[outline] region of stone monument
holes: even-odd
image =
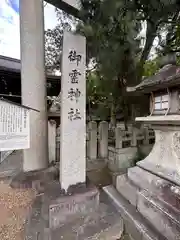
[[[51,230],[59,227],[62,223],[66,223],[76,217],[86,214],[94,208],[97,209],[99,202],[99,193],[95,186],[89,185],[86,179],[86,129],[85,118],[86,113],[85,108],[86,90],[85,66],[86,68],[86,41],[85,37],[65,31],[63,38],[62,76],[61,87],[61,114],[60,137],[60,157],[59,178],[60,184],[56,184],[56,192],[59,192],[49,206],[49,222]]]
[[[143,160],[137,163],[135,167],[128,169],[128,173],[117,177],[116,182],[116,187],[118,194],[112,186],[108,186],[104,190],[116,203],[119,206],[124,218],[126,229],[133,239],[166,239],[171,240],[176,239],[180,239],[180,97],[180,67],[176,66],[175,58],[171,56],[166,58],[163,62],[163,66],[155,75],[144,80],[132,90],[136,93],[148,94],[150,102],[150,115],[145,117],[137,117],[136,121],[146,124],[150,124],[154,130],[156,138],[154,146],[150,154]]]
[[[117,229],[116,233],[112,232],[111,236],[121,236],[122,224],[121,218],[119,216],[107,203],[99,201],[100,197],[99,198],[100,193],[98,189],[86,179],[86,126],[85,122],[86,114],[86,78],[85,74],[86,70],[86,39],[82,36],[65,31],[63,38],[62,76],[61,89],[61,115],[60,138],[60,155],[59,178],[59,182],[51,182],[46,188],[44,192],[44,210],[43,217],[48,227],[52,239],[59,239],[60,235],[62,239],[91,239],[88,237],[98,234],[106,230],[109,233],[115,226]]]
[[[61,93],[61,130],[60,161],[60,180],[61,186],[66,192],[71,185],[75,185],[79,183],[84,183],[86,179],[86,152],[85,154],[86,146],[86,121],[85,123],[86,113],[85,109],[86,107],[86,80],[85,76],[86,58],[86,41],[85,37],[78,35],[66,31],[64,32],[63,43],[62,70]]]

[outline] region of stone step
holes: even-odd
[[[180,225],[179,218],[180,220],[179,209],[177,212],[177,209],[173,209],[172,205],[167,206],[167,203],[163,201],[158,196],[155,196],[151,194],[144,190],[144,191],[139,192],[138,197],[137,209],[156,229],[162,233],[164,237],[165,237],[169,240],[180,239]]]
[[[138,205],[137,204],[137,196],[139,189],[128,179],[127,174],[125,174],[117,176],[116,181],[116,190],[125,198],[134,206]]]
[[[141,189],[146,190],[150,191],[148,192],[153,192],[153,193],[157,192],[158,194],[159,190],[159,187],[160,189],[162,185],[166,185],[170,182],[168,181],[163,179],[141,168],[137,166],[136,167],[130,168],[128,170],[128,179],[135,185]]]
[[[120,212],[125,224],[126,232],[135,240],[166,240],[168,239],[163,236],[150,224],[148,222],[137,210],[137,209],[124,198],[112,185],[110,185],[103,188],[104,191],[108,196],[116,207],[119,212]]]
[[[82,240],[115,240],[120,239],[123,231],[123,223],[122,218],[121,218],[119,213],[111,206],[104,203],[101,203],[98,209],[95,211],[89,214],[70,223],[66,224],[55,230],[50,230],[50,233],[51,239],[56,240],[62,239],[75,240],[75,239]]]
[[[177,229],[179,229],[180,223],[180,187],[151,173],[144,170],[138,167],[135,167],[128,170],[128,178],[142,190],[140,192],[137,196],[137,207],[142,214],[159,230],[160,228],[168,237],[170,240],[172,235],[174,238],[174,233],[177,234]],[[164,225],[169,226],[168,235],[164,229]],[[153,215],[156,215],[156,219],[159,219],[158,224],[155,223]]]

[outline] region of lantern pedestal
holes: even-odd
[[[136,120],[144,123],[151,124],[151,126],[155,131],[156,137],[154,146],[150,154],[143,160],[137,163],[137,166],[128,169],[128,173],[123,175],[119,175],[116,180],[116,189],[111,186],[105,187],[104,190],[114,202],[122,214],[127,233],[133,237],[133,239],[167,239],[169,240],[178,239],[180,232],[180,161],[180,115],[169,115],[167,116],[150,116],[137,118]]]
[[[137,163],[137,167],[138,166],[156,175],[172,182],[180,186],[180,115],[170,115],[166,116],[153,116],[138,118],[135,120],[150,124],[155,131],[155,137],[156,137],[154,146],[150,154],[143,160]]]

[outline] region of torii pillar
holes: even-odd
[[[24,172],[39,170],[48,167],[48,132],[47,109],[46,79],[45,74],[45,69],[44,36],[44,21],[43,0],[20,0],[20,34],[21,56],[21,84],[22,100],[22,104],[31,108],[35,109],[36,111],[31,110],[30,117],[30,148],[24,151],[23,168]]]

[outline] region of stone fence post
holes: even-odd
[[[104,121],[102,121],[101,123],[100,121],[99,128],[99,157],[102,158],[107,159],[108,157],[108,122]]]
[[[123,132],[121,128],[117,127],[116,126],[115,133],[115,149],[121,149],[122,147],[122,143],[123,141],[122,142],[123,138],[122,140],[123,134]]]
[[[136,128],[132,128],[132,136],[131,145],[132,147],[136,147],[137,145],[137,129]]]
[[[51,163],[51,162],[56,160],[56,122],[54,120],[50,120],[49,122],[48,120],[48,146],[49,150],[48,148],[49,152],[49,163]]]
[[[60,162],[60,125],[59,125],[56,130],[56,161]]]
[[[89,136],[88,151],[88,156],[90,160],[94,160],[97,159],[97,123],[94,121],[92,121],[88,123],[89,127],[88,125],[89,129]]]
[[[145,145],[149,145],[149,131],[148,127],[144,127],[143,132],[144,130],[144,140],[143,144]]]

